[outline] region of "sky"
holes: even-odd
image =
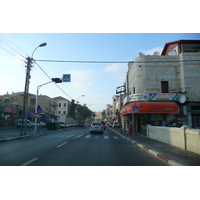
[[[47,46],[38,48],[34,53],[33,58],[37,60],[66,61],[101,61],[124,62],[133,61],[138,57],[140,51],[146,55],[151,55],[156,51],[161,53],[165,43],[182,39],[200,39],[200,33],[141,33],[0,33],[0,82],[1,86],[0,93],[2,95],[14,92],[23,92],[25,84],[26,58],[31,57],[35,48],[42,43],[46,42]],[[49,82],[51,78],[62,78],[63,74],[71,74],[71,82],[64,82],[57,85],[63,90],[61,90],[53,83],[42,86],[39,91],[39,94],[46,95],[53,98],[54,97],[61,96],[71,101],[71,99],[77,100],[82,104],[86,104],[89,109],[96,112],[101,111],[106,108],[106,104],[112,104],[112,98],[116,93],[116,88],[124,84],[128,67],[127,63],[97,63],[55,62],[35,61],[38,63],[32,65],[31,72],[31,76],[29,89],[29,93],[36,94],[37,86]]]

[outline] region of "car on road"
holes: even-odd
[[[35,127],[35,124],[29,120],[26,121],[27,122],[26,125],[26,127],[31,128]],[[18,119],[17,123],[17,127],[21,127],[22,123],[22,119]],[[24,120],[23,126],[25,126],[25,119]]]
[[[66,126],[66,122],[62,121],[58,122],[60,123],[60,128],[65,128]]]
[[[119,122],[113,122],[112,128],[119,128]]]
[[[90,129],[90,133],[98,132],[103,134],[104,132],[104,128],[102,124],[103,123],[97,122],[93,122],[92,124],[91,122]]]

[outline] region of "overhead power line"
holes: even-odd
[[[172,62],[172,63],[179,62],[193,62],[198,61],[196,62],[200,61],[200,60],[175,60],[167,61],[169,60],[164,60],[158,61],[160,60],[154,61],[73,61],[57,60],[36,60],[34,61],[43,62],[54,62],[69,63],[95,63],[99,64],[104,63],[128,63],[126,64],[131,63],[156,63],[167,62],[165,63],[169,62],[167,63]]]
[[[34,59],[34,62],[43,72],[51,81],[52,79],[42,68],[37,62],[36,63]],[[71,97],[64,91],[54,82],[53,82],[62,92],[70,98],[73,99],[72,97]]]

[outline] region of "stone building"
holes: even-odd
[[[186,124],[193,128],[200,128],[200,91],[199,87],[200,83],[200,40],[181,40],[177,41],[166,43],[160,56],[156,51],[153,55],[147,55],[139,54],[141,55],[134,60],[136,61],[128,63],[128,70],[126,82],[126,91],[127,95],[124,99],[124,107],[120,110],[121,115],[125,116],[134,123],[133,128],[136,132],[141,132],[141,127],[145,127],[147,123],[154,125],[169,126],[173,124],[180,125]]]

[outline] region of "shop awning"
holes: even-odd
[[[141,102],[131,102],[129,103],[124,107],[120,110],[120,115],[124,115],[132,113],[178,113],[178,105],[174,102],[167,102],[161,101],[163,102],[144,101],[139,101]]]

